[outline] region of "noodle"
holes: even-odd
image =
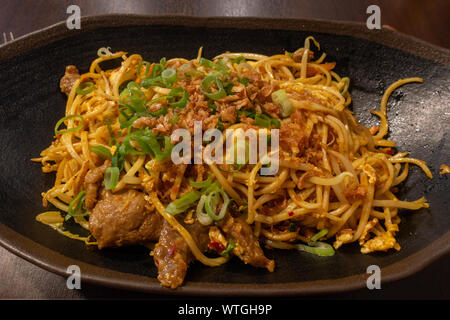
[[[114,53],[102,47],[87,73],[78,76],[69,89],[64,118],[57,123],[66,128],[55,128],[55,141],[33,161],[41,163],[43,172],[56,172],[54,186],[42,195],[44,206],[50,203],[63,212],[64,219],[53,211],[40,216],[38,220],[75,239],[100,246],[101,241],[62,232],[63,221],[71,218],[94,235],[91,218],[95,204],[132,191],[145,195],[145,205],[140,206],[139,219],[156,215],[180,235],[194,259],[208,266],[218,266],[228,261],[230,253],[238,256],[246,263],[262,266],[251,259],[252,255],[262,254],[259,242],[279,248],[294,248],[297,241],[309,243],[316,232],[324,232],[320,239],[335,238],[334,249],[348,242],[359,242],[363,253],[400,248],[394,237],[399,222],[398,209],[418,210],[429,206],[424,197],[412,202],[397,199],[393,193],[398,185],[407,179],[410,163],[419,166],[430,179],[433,174],[422,160],[407,157],[407,152],[393,154],[394,142],[384,138],[388,135],[387,104],[390,96],[398,87],[411,82],[423,82],[420,78],[402,79],[390,85],[382,97],[379,111],[372,111],[381,121],[375,133],[359,123],[348,108],[352,100],[349,91],[350,79],[331,71],[336,64],[325,62],[325,53],[315,60],[310,41],[320,50],[320,46],[313,37],[307,37],[303,47],[294,52],[269,56],[252,53],[224,53],[211,60],[202,58],[203,47],[193,60],[178,58],[151,63],[136,54],[128,56],[122,51]],[[170,160],[171,149],[177,146],[171,135],[176,129],[186,129],[189,137],[194,134],[199,121],[201,133],[210,129],[243,131],[243,140],[214,136],[214,142],[193,139],[189,149],[204,152],[210,142],[215,144],[214,161],[197,163],[194,156],[183,149],[183,157],[195,162],[176,164]],[[267,176],[261,172],[275,163],[249,147],[251,130],[257,132],[259,142],[267,140],[267,151],[278,158],[279,171]],[[210,242],[206,250],[220,256],[212,258],[207,256],[197,234],[191,233],[187,225],[197,223],[207,229]],[[226,151],[229,144],[235,151],[240,148],[246,152],[245,163],[227,158],[217,151]],[[121,63],[117,69],[102,70],[101,62],[119,59]],[[133,198],[117,206],[131,211]],[[87,205],[94,189],[94,206]],[[274,139],[279,139],[279,150],[271,144]],[[273,262],[264,267],[273,271]],[[139,232],[139,226],[134,226],[132,232]]]

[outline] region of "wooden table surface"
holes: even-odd
[[[439,46],[450,48],[450,20],[448,16],[450,9],[450,0],[395,0],[391,1],[339,0],[286,1],[280,0],[220,0],[188,1],[164,0],[148,1],[130,0],[126,1],[115,0],[0,0],[0,44],[3,43],[3,32],[9,40],[11,31],[15,38],[66,19],[68,15],[65,10],[71,3],[80,6],[82,16],[116,13],[155,14],[180,14],[198,16],[244,16],[327,19],[365,22],[368,16],[365,9],[372,4],[380,5],[382,24],[391,26],[399,31],[412,35]],[[144,298],[154,298],[150,295],[100,287],[83,283],[81,290],[69,290],[66,286],[66,279],[46,271],[0,248],[0,299],[96,299],[113,298],[117,299]],[[407,278],[393,283],[382,284],[382,290],[372,290],[364,289],[342,294],[322,296],[320,298],[375,299],[429,299],[450,298],[450,255],[447,255],[416,274]]]

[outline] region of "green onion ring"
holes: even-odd
[[[70,219],[70,217],[77,217],[84,216],[88,215],[88,210],[80,214],[76,213],[81,209],[85,199],[85,194],[87,193],[83,190],[69,203],[67,215],[65,217],[65,221],[66,221]],[[74,209],[75,202],[76,204],[75,208]]]
[[[140,61],[137,68],[137,77],[140,78],[146,78],[149,74],[150,63],[146,61]],[[143,75],[142,76],[140,75],[141,71],[142,65],[145,65],[145,70]]]
[[[82,116],[80,115],[70,115],[62,118],[57,122],[54,129],[55,135],[60,135],[68,132],[72,132],[77,131],[82,129],[84,125],[84,120]],[[71,119],[74,118],[80,118],[82,122],[83,123],[79,126],[74,128],[63,130],[58,130],[59,126],[67,120]]]
[[[80,95],[85,95],[90,93],[94,90],[95,86],[93,82],[82,82],[76,89],[76,93]]]
[[[110,150],[106,147],[99,145],[97,146],[91,146],[89,147],[91,151],[92,151],[103,160],[109,159],[113,158],[112,157]]]
[[[203,79],[200,86],[200,90],[204,95],[213,100],[218,100],[224,98],[227,94],[224,88],[222,83],[218,78],[217,76],[213,76],[211,75]],[[212,92],[208,91],[208,90],[215,81],[218,91],[216,92]]]
[[[117,185],[119,178],[120,171],[118,167],[108,167],[105,172],[104,179],[105,189],[108,190],[113,190]]]
[[[226,211],[230,202],[230,200],[227,194],[221,189],[218,191],[214,191],[209,194],[208,195],[205,202],[205,208],[208,214],[211,218],[212,220],[217,221],[223,219],[226,213]],[[216,200],[218,198],[212,198],[218,196],[219,194],[222,196],[223,200],[223,204],[221,209],[218,215],[215,213],[217,207],[217,203],[212,203],[217,201]]]
[[[168,100],[175,99],[175,101],[177,97],[181,97],[180,100],[173,102],[169,102],[169,105],[176,108],[182,109],[186,107],[189,96],[185,89],[181,87],[177,87],[177,88],[172,89],[169,93],[167,97]]]
[[[167,85],[171,85],[176,81],[177,77],[176,71],[172,68],[168,68],[163,71],[162,71],[161,75],[163,82]]]
[[[328,234],[328,230],[329,229],[325,228],[321,230],[312,237],[311,236],[310,242],[315,242],[321,238],[327,235]]]
[[[198,203],[196,211],[198,221],[203,225],[210,225],[213,221],[209,215],[203,211],[207,195],[202,195]]]
[[[296,244],[295,247],[297,250],[306,252],[320,256],[332,256],[336,253],[335,252],[333,248],[330,244],[323,242],[309,242],[308,245],[300,244]]]
[[[165,210],[168,214],[175,215],[184,212],[190,208],[200,197],[201,196],[199,192],[194,191],[190,191],[178,199],[168,204]]]

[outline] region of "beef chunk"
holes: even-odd
[[[234,218],[229,215],[221,225],[222,230],[227,236],[235,241],[235,247],[232,252],[237,256],[245,263],[257,267],[261,267],[265,268],[271,272],[273,272],[275,266],[275,262],[265,257],[257,239],[254,235],[252,229],[245,221],[240,218]]]
[[[173,289],[179,286],[183,283],[189,264],[194,258],[190,250],[188,245],[182,236],[166,221],[164,221],[159,241],[154,250],[154,257],[155,263],[158,269],[158,279],[162,285]],[[194,224],[185,226],[188,231],[189,231],[200,250],[206,251],[209,240],[208,233],[208,228],[196,222]]]
[[[84,179],[84,188],[86,192],[85,202],[87,209],[93,209],[97,201],[98,191],[105,173],[106,169],[110,165],[110,161],[106,161],[103,165],[95,168],[88,171]]]
[[[80,77],[79,71],[78,70],[75,66],[71,65],[67,66],[66,65],[65,74],[62,78],[61,77],[60,84],[61,92],[66,93],[64,94],[69,95],[72,88],[74,84]]]
[[[104,198],[99,201],[91,213],[89,219],[89,223],[90,231],[97,241],[100,249],[106,247],[118,247],[126,245],[133,245],[144,244],[158,239],[162,226],[162,217],[156,212],[148,212],[145,207],[146,203],[143,193],[133,190],[129,190],[116,193],[106,192]]]

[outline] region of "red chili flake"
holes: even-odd
[[[394,150],[391,148],[384,148],[380,150],[382,151],[382,152],[389,155],[394,155]]]
[[[168,256],[171,257],[174,255],[176,247],[176,245],[174,245],[170,248]]]
[[[378,127],[380,126],[373,126],[369,128],[370,133],[373,135],[377,134],[378,133],[380,128]]]
[[[288,215],[290,216],[293,216],[294,214],[294,212],[292,211],[291,212],[290,211]]]
[[[221,252],[225,250],[225,246],[221,243],[217,242],[211,242],[208,244],[208,248],[209,247],[215,250],[220,253]]]

